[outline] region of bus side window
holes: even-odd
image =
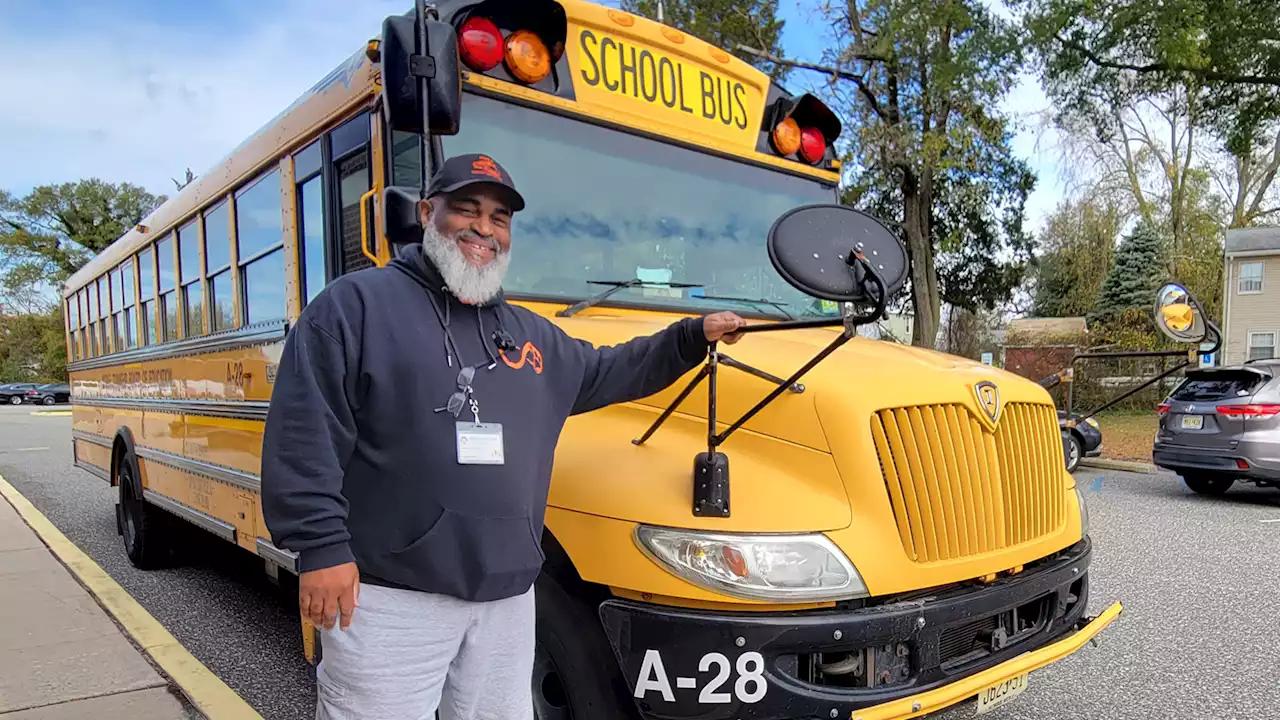
[[[175,269],[173,236],[169,235],[156,243],[156,251],[158,263],[159,293],[159,312],[162,323],[160,337],[161,343],[178,339],[178,304],[175,286],[176,280]]]
[[[360,198],[372,188],[369,139],[370,139],[369,112],[362,112],[333,130],[328,134],[330,163],[332,175],[332,189],[329,195],[331,207],[338,211],[329,213],[330,236],[339,239],[339,253],[336,259],[336,276],[370,267],[374,264],[362,252],[360,209]],[[371,227],[370,250],[376,252],[376,234]]]
[[[179,252],[179,280],[181,287],[181,303],[184,309],[183,320],[183,337],[188,338],[203,335],[203,287],[201,281],[201,270],[199,240],[197,225],[198,218],[194,218],[178,230],[177,237]]]
[[[401,131],[394,131],[392,135],[391,166],[388,176],[392,178],[392,185],[412,187],[418,187],[421,182],[420,170],[421,164],[420,135]]]
[[[326,224],[324,180],[322,173],[321,141],[316,141],[294,155],[294,173],[296,188],[296,219],[299,267],[299,293],[304,307],[327,285],[326,255],[328,245]]]
[[[236,222],[237,258],[244,301],[244,321],[246,325],[286,318],[285,271],[283,240],[283,219],[280,200],[280,170],[276,168],[262,175],[236,193]]]

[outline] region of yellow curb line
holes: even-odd
[[[4,478],[0,475],[0,493],[50,549],[88,589],[133,639],[173,681],[198,710],[211,720],[261,719],[260,715],[235,692],[194,657],[150,614],[99,566],[65,536]]]
[[[59,410],[57,411],[33,411],[29,414],[33,416],[72,416],[73,412],[69,410]]]

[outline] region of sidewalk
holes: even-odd
[[[7,502],[0,499],[0,604],[4,619],[0,624],[0,717],[4,720],[45,720],[92,717],[101,718],[127,717],[142,720],[170,720],[202,717],[190,709],[170,690],[168,681],[157,672],[96,601]]]

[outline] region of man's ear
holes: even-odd
[[[421,199],[418,203],[419,220],[424,228],[427,226],[430,221],[434,209],[431,200],[427,199]]]

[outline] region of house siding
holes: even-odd
[[[1263,332],[1274,332],[1280,347],[1280,253],[1268,256],[1238,257],[1230,258],[1227,264],[1226,290],[1229,295],[1225,353],[1220,364],[1239,364],[1248,359],[1248,341],[1250,333]],[[1263,262],[1263,288],[1261,293],[1243,294],[1239,292],[1240,265],[1255,262]]]

